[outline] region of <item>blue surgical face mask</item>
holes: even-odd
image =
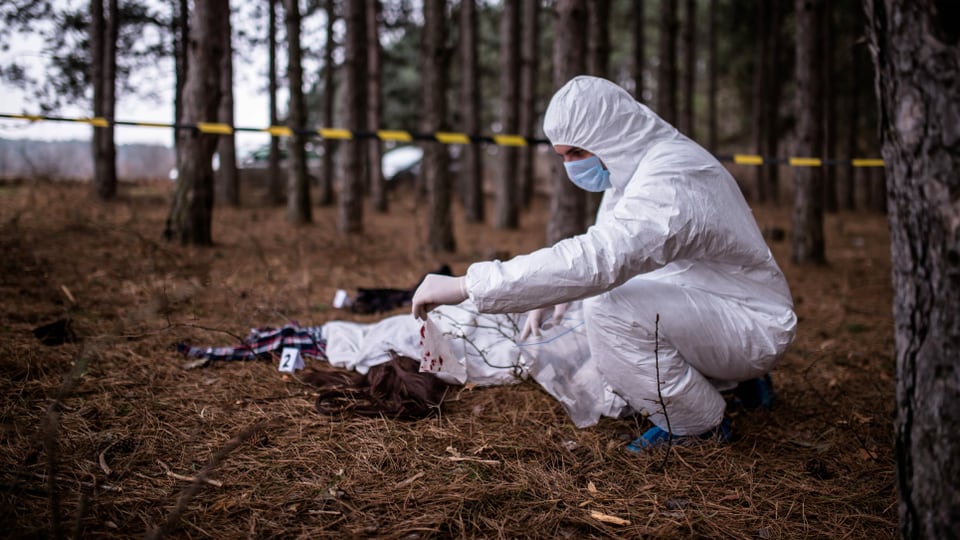
[[[601,192],[611,187],[608,170],[604,169],[599,157],[592,156],[582,160],[564,162],[564,166],[571,181],[579,187],[585,190],[593,192]]]

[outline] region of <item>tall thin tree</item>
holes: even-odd
[[[646,49],[645,44],[646,35],[645,32],[645,4],[644,0],[633,0],[632,5],[632,35],[633,39],[632,48],[632,77],[634,85],[634,97],[639,101],[644,102],[644,97],[643,93],[645,84],[644,71],[646,63],[645,58]]]
[[[380,41],[381,9],[380,0],[366,0],[367,52],[368,56],[367,119],[367,129],[371,131],[379,129],[382,115],[382,54]],[[379,138],[374,138],[368,141],[368,158],[367,162],[370,183],[369,190],[372,205],[375,210],[381,212],[387,211],[388,205],[382,168],[383,145]]]
[[[216,148],[217,136],[194,129],[179,129],[178,135],[180,150],[177,165],[179,176],[164,233],[165,238],[185,244],[212,245],[212,221],[214,181],[211,160]],[[216,121],[220,98],[220,59],[224,53],[221,26],[229,15],[229,0],[209,0],[196,3],[191,14],[188,53],[188,68],[183,95],[183,109],[179,124],[195,125],[199,122],[211,122]]]
[[[660,35],[659,58],[657,85],[657,114],[672,125],[678,121],[677,106],[677,35],[678,29],[677,0],[661,0],[660,13]]]
[[[279,88],[277,62],[277,8],[278,0],[268,0],[268,93],[270,126],[279,126],[278,99],[277,95]],[[285,199],[284,178],[281,173],[280,162],[281,158],[280,137],[276,135],[271,135],[269,147],[268,169],[269,173],[268,188],[268,203],[274,205],[282,205]]]
[[[822,33],[824,41],[823,46],[823,54],[821,60],[824,104],[821,124],[823,131],[823,146],[820,155],[825,159],[834,159],[836,151],[836,104],[837,98],[834,85],[835,41],[833,18],[833,0],[824,0],[823,13],[820,23],[824,26]],[[838,208],[836,177],[836,166],[828,165],[823,168],[824,196],[824,211],[829,212],[836,212]]]
[[[775,2],[759,2],[754,13],[754,43],[752,100],[751,115],[753,144],[757,154],[764,155],[766,150],[765,143],[770,119],[765,106],[769,97],[769,88],[772,83],[768,71],[770,67],[769,59],[770,55],[771,30],[770,12]],[[767,202],[770,196],[767,192],[766,169],[776,166],[767,164],[754,169],[754,183],[750,194],[753,199],[760,203]]]
[[[91,11],[90,40],[93,89],[93,102],[94,116],[111,122],[115,119],[116,87],[116,50],[119,27],[117,0],[109,0],[104,14],[103,0],[91,0]],[[94,176],[93,189],[95,196],[102,200],[110,200],[116,196],[117,186],[116,153],[114,134],[114,128],[112,124],[94,128],[92,139],[92,147],[94,159]]]
[[[519,37],[520,7],[519,0],[503,0],[500,29],[500,122],[504,133],[513,134],[518,133],[518,102],[520,71],[520,48]],[[517,178],[517,149],[509,146],[498,147],[500,167],[497,179],[496,198],[495,227],[502,229],[513,229],[518,227],[519,221]]]
[[[796,0],[796,90],[795,113],[797,117],[797,137],[793,155],[800,157],[816,157],[822,150],[822,131],[821,126],[823,107],[821,57],[823,0]],[[793,167],[795,188],[794,200],[791,257],[794,263],[825,263],[825,256],[823,221],[823,194],[822,167]]]
[[[611,50],[609,32],[609,20],[611,4],[611,0],[593,0],[587,2],[588,19],[587,42],[587,72],[592,75],[609,79],[609,67]],[[603,196],[603,192],[587,192],[585,196],[585,226],[592,224],[599,208]]]
[[[322,124],[327,127],[332,127],[334,123],[335,85],[335,77],[334,50],[335,46],[334,33],[334,26],[337,16],[335,0],[326,0],[325,5],[326,22],[325,27],[326,38],[324,47],[323,66]],[[318,204],[325,206],[332,204],[335,181],[335,162],[334,158],[337,147],[337,141],[333,139],[323,139],[323,151],[319,184]]]
[[[477,7],[475,0],[462,0],[460,10],[461,98],[462,110],[461,114],[462,128],[467,134],[478,134],[481,130],[481,115],[482,109],[481,88],[479,80]],[[466,221],[472,223],[481,223],[485,220],[486,204],[483,188],[484,167],[483,158],[483,146],[477,140],[464,147],[461,172],[462,198]]]
[[[221,99],[218,114],[218,121],[232,127],[230,133],[219,136],[217,149],[219,168],[217,172],[216,179],[219,184],[222,202],[234,207],[240,206],[239,185],[236,151],[236,141],[235,134],[232,130],[234,124],[233,65],[232,26],[229,15],[221,27],[224,53],[220,60],[221,92]]]
[[[894,294],[895,351],[897,360],[895,446],[901,539],[955,538],[960,527],[957,480],[960,475],[960,380],[958,366],[960,343],[960,285],[960,206],[956,203],[960,187],[960,142],[957,97],[960,93],[960,28],[956,3],[929,0],[901,2],[866,0],[871,47],[876,73],[876,93],[879,100],[882,153],[889,180],[889,205]]]
[[[521,0],[521,52],[519,112],[518,122],[521,135],[532,139],[536,134],[539,69],[539,25],[540,2],[536,0]],[[519,150],[518,172],[519,184],[519,202],[522,208],[528,208],[534,195],[536,176],[535,158],[537,150],[534,145],[527,145]]]
[[[684,19],[682,36],[684,45],[683,98],[683,104],[680,122],[680,129],[691,138],[695,138],[695,100],[696,62],[697,56],[696,52],[697,42],[696,38],[697,26],[697,0],[685,0]]]
[[[717,0],[709,0],[708,9],[708,77],[707,102],[707,148],[714,153],[718,152],[718,119],[717,103],[718,81],[718,64],[717,21]]]
[[[182,116],[183,92],[188,66],[189,22],[190,13],[187,0],[174,0],[173,18],[172,28],[174,47],[174,116],[173,121],[175,125]],[[178,130],[174,128],[173,139],[176,161],[179,162],[180,156],[180,150]]]
[[[554,5],[554,35],[566,37],[554,40],[553,51],[553,80],[555,89],[558,89],[573,77],[585,73],[586,67],[587,45],[584,38],[584,25],[587,19],[587,9],[585,0],[558,0]],[[583,232],[583,225],[585,221],[585,198],[584,191],[574,185],[568,178],[560,160],[557,158],[553,160],[552,177],[552,188],[549,220],[547,226],[547,241],[551,244],[563,239]]]
[[[345,71],[343,95],[344,126],[354,132],[365,131],[366,121],[367,64],[366,41],[365,1],[348,1],[343,4],[346,27],[344,63]],[[365,188],[363,163],[365,159],[363,140],[353,139],[344,144],[343,169],[338,196],[338,206],[337,227],[339,232],[345,234],[363,232],[363,195]]]
[[[287,153],[287,219],[292,223],[299,224],[310,223],[312,219],[309,179],[306,166],[306,138],[307,114],[303,91],[302,56],[300,35],[301,31],[301,16],[299,0],[285,0],[288,59],[287,74],[289,98],[288,117],[287,122],[293,133],[288,142]]]
[[[446,55],[446,41],[445,0],[424,0],[424,15],[423,39],[422,43],[423,117],[422,130],[428,134],[444,130],[446,123],[446,112],[445,93],[447,84],[445,59]],[[455,250],[451,209],[451,187],[447,177],[448,163],[448,150],[442,144],[426,143],[423,156],[422,171],[428,192],[428,248],[435,252],[451,252]]]

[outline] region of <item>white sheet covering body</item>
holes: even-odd
[[[482,386],[512,384],[531,376],[562,405],[575,425],[582,428],[596,424],[601,416],[617,417],[625,410],[626,404],[601,377],[595,361],[590,357],[581,303],[573,303],[560,324],[543,329],[542,336],[524,343],[517,343],[524,316],[500,314],[482,314],[468,301],[456,306],[440,306],[430,313],[431,322],[439,332],[455,363],[464,369],[451,369],[436,374],[450,383]],[[323,324],[323,336],[327,341],[328,360],[333,365],[366,373],[370,367],[388,361],[390,349],[416,359],[422,359],[421,328],[425,324],[406,314],[389,317],[375,323],[361,323],[334,321]],[[465,378],[452,375],[465,372]]]
[[[611,187],[605,191],[595,225],[580,235],[508,261],[478,262],[467,268],[466,283],[470,299],[482,313],[517,313],[575,300],[584,300],[585,328],[591,355],[607,384],[635,410],[649,414],[653,423],[678,435],[704,433],[721,422],[725,404],[717,389],[768,373],[794,337],[796,322],[790,290],[732,176],[713,156],[608,80],[583,76],[569,81],[552,99],[545,115],[544,131],[552,144],[578,147],[597,155],[610,172]]]

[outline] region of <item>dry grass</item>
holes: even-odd
[[[558,404],[533,384],[455,391],[437,418],[411,422],[316,415],[311,390],[264,362],[225,364],[185,372],[171,344],[183,340],[228,345],[255,326],[277,325],[292,320],[313,324],[335,319],[370,320],[328,306],[337,288],[409,286],[444,261],[460,272],[471,261],[497,252],[520,253],[543,243],[544,203],[539,200],[519,231],[505,232],[456,220],[459,252],[437,259],[424,251],[423,211],[408,197],[395,194],[389,215],[367,214],[367,233],[345,239],[334,232],[335,209],[315,209],[315,225],[295,229],[284,221],[284,209],[217,209],[214,230],[217,247],[201,250],[160,241],[170,187],[164,183],[123,185],[121,200],[107,205],[91,201],[84,185],[21,182],[0,186],[0,383],[3,397],[0,454],[0,524],[8,537],[131,537],[426,538],[431,537],[892,538],[896,522],[892,435],[894,370],[887,228],[882,215],[829,216],[827,226],[829,267],[802,268],[789,265],[787,242],[771,244],[791,283],[801,319],[797,341],[774,375],[779,401],[773,410],[734,417],[738,441],[634,456],[622,448],[644,426],[637,418],[605,419],[593,429],[574,429]],[[31,329],[68,316],[80,341],[57,346],[40,345]],[[789,228],[789,209],[756,208],[760,225]]]

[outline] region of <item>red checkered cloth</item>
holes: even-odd
[[[299,349],[301,355],[312,358],[327,360],[326,351],[326,342],[322,337],[322,326],[301,327],[294,321],[279,328],[267,327],[258,329],[254,328],[240,345],[219,347],[198,347],[185,343],[176,343],[176,350],[186,357],[204,359],[211,361],[240,361],[271,358],[279,356],[283,348],[292,347]]]

